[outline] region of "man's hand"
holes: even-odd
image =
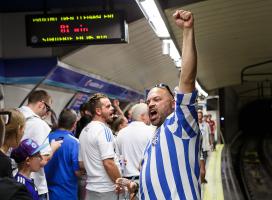
[[[54,152],[61,147],[61,145],[63,142],[63,140],[59,140],[59,141],[52,140],[50,144],[52,152]]]
[[[137,191],[138,188],[136,187],[138,187],[136,183],[125,178],[118,178],[115,183],[116,189],[115,188],[116,193],[123,193],[126,188],[129,192],[129,193],[133,193]]]
[[[115,107],[115,108],[119,107],[120,102],[119,101],[118,99],[114,99],[113,102],[113,107]]]
[[[177,10],[173,15],[173,16],[175,20],[176,25],[180,28],[182,29],[187,28],[191,28],[193,27],[193,23],[194,21],[192,13],[188,11],[181,10]]]

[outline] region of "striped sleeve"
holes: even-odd
[[[178,137],[180,137],[184,139],[188,139],[194,137],[198,135],[199,129],[197,122],[197,115],[196,106],[197,92],[196,90],[191,93],[181,94],[177,93],[176,96],[176,106],[174,116],[174,120],[178,130],[176,132]]]
[[[115,154],[114,149],[114,145],[113,136],[111,131],[108,127],[104,126],[100,126],[98,130],[97,128],[98,135],[97,136],[97,142],[98,148],[100,152],[101,158],[103,160],[110,158],[114,158]]]

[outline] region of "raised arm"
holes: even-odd
[[[194,21],[192,13],[188,11],[181,10],[177,10],[174,14],[173,16],[175,20],[176,25],[181,29],[183,29],[183,33],[182,62],[180,79],[179,84],[179,91],[183,93],[188,93],[192,92],[195,88],[195,82],[197,70],[197,55],[195,43],[194,32]]]

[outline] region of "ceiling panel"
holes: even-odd
[[[198,78],[205,88],[209,90],[226,86],[236,85],[240,85],[240,74],[242,69],[246,66],[272,59],[272,28],[271,24],[272,14],[272,1],[262,0],[263,1],[249,0],[238,1],[220,0],[210,0],[185,6],[182,8],[193,12],[195,17],[195,30],[198,53]],[[165,13],[168,19],[169,23],[177,42],[181,47],[181,42],[182,38],[180,34],[180,30],[176,27],[172,19],[172,15],[177,8],[165,9]],[[260,68],[257,72],[265,72],[267,68]]]
[[[173,88],[178,82],[178,71],[170,57],[162,54],[161,41],[154,33],[148,24],[148,22],[144,18],[129,24],[129,44],[100,45],[88,46],[63,58],[61,61],[77,68],[83,69],[90,73],[101,76],[106,79],[142,92],[158,83],[163,82],[168,84]]]

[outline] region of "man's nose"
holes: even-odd
[[[151,108],[155,106],[155,102],[151,100],[148,105],[149,108]]]

